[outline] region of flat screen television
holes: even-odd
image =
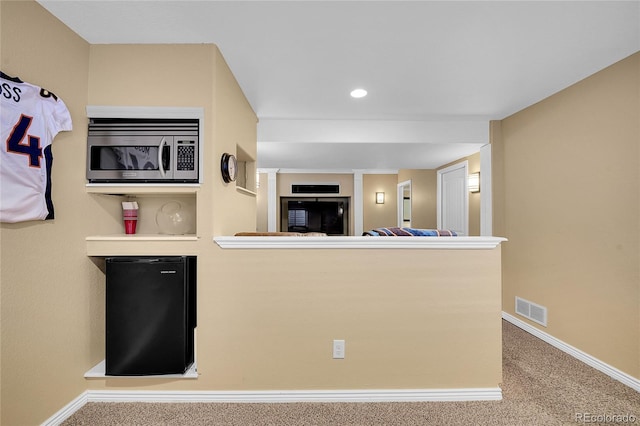
[[[303,233],[312,232],[321,232],[331,235],[349,235],[348,228],[348,217],[349,197],[333,197],[329,198],[317,197],[303,197],[297,198],[281,197],[281,229],[290,232],[299,232]]]

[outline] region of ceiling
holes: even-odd
[[[502,119],[640,50],[640,1],[294,1],[163,1],[37,0],[41,5],[90,43],[216,43],[258,116],[258,167],[308,170],[433,168],[478,151],[488,140],[488,120]],[[359,86],[370,92],[362,99],[352,99],[348,93]]]

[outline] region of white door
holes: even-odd
[[[437,178],[437,221],[439,229],[446,229],[455,231],[459,235],[468,235],[468,162],[465,161],[438,171]]]

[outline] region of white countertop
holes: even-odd
[[[500,237],[480,237],[476,236],[470,237],[395,237],[355,236],[325,236],[317,237],[295,236],[218,236],[213,238],[214,242],[224,249],[387,249],[391,248],[396,249],[492,249],[508,239]]]

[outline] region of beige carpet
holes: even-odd
[[[640,424],[640,394],[503,320],[503,400],[486,402],[423,402],[401,403],[287,403],[269,404],[185,403],[88,403],[64,422],[64,426],[83,425],[283,425],[301,426],[308,425],[502,425],[515,426],[519,425]]]

